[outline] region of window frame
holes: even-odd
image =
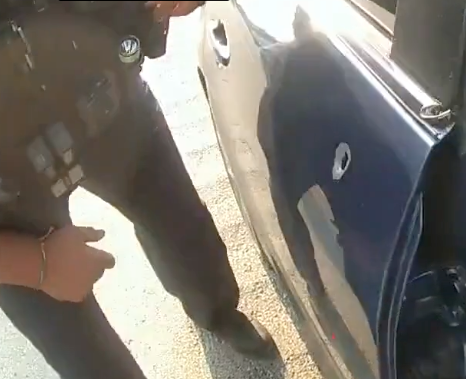
[[[394,39],[392,47],[391,58],[398,64],[446,108],[452,108],[458,100],[459,92],[462,87],[462,81],[464,61],[465,41],[465,24],[466,0],[450,0],[446,1],[430,0],[399,0],[395,22]],[[419,9],[419,12],[412,12],[413,9]]]
[[[372,0],[346,0],[355,8],[357,9],[360,14],[370,22],[381,32],[388,37],[392,39],[394,30],[395,20],[395,15],[391,13],[378,4]]]
[[[395,16],[387,11],[372,0],[346,0],[375,27],[392,40],[390,58],[434,98],[440,102],[445,108],[453,108],[461,102],[463,97],[463,81],[465,61],[466,39],[466,0],[450,0],[446,1],[430,0],[398,0]],[[385,13],[385,20],[387,20],[387,13],[392,15],[393,25],[388,25],[372,10],[380,8],[379,12]]]

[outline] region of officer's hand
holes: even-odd
[[[91,247],[87,243],[100,241],[104,236],[104,231],[95,229],[90,227],[79,227],[71,225],[55,231],[46,240],[44,245],[46,256],[46,260],[45,275],[42,287],[40,289],[52,297],[60,301],[81,302],[92,290],[94,285],[102,276],[105,270],[113,268],[115,264],[115,258],[108,252]]]
[[[147,1],[145,5],[147,9],[151,10],[153,13],[155,18],[158,19],[165,17],[178,17],[185,16],[190,14],[199,7],[199,1]]]

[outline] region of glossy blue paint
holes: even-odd
[[[312,23],[325,26],[332,15],[321,16],[315,1],[294,2],[278,2],[280,6],[267,5],[267,15],[264,1],[237,1],[225,3],[214,2],[205,10],[204,19],[219,19],[224,22],[232,61],[220,68],[207,35],[201,48],[201,65],[220,143],[235,191],[259,242],[278,267],[295,298],[328,351],[329,363],[338,377],[394,378],[394,340],[402,292],[418,245],[422,226],[422,180],[433,148],[445,135],[423,123],[415,114],[429,97],[407,79],[379,47],[388,41],[342,0],[327,0],[328,9],[350,21],[346,28],[315,30]],[[344,143],[350,148],[349,165],[341,178],[333,177],[336,149]],[[369,30],[364,34],[354,30],[356,24]],[[308,283],[303,291],[302,280]]]
[[[458,252],[466,252],[466,235],[465,231],[466,219],[466,156],[463,154],[458,163],[457,172],[458,182],[457,180],[455,191],[452,195],[454,199],[455,208],[452,215],[453,219],[450,237],[454,246]]]
[[[304,195],[305,200],[301,214],[308,228],[315,250],[315,259],[324,284],[335,308],[346,323],[350,333],[357,338],[367,332],[363,320],[350,321],[358,308],[362,309],[371,330],[374,342],[378,339],[379,311],[386,272],[393,254],[402,255],[394,249],[403,242],[399,240],[407,209],[419,194],[419,182],[430,150],[435,141],[387,92],[368,70],[355,59],[350,59],[325,38],[306,51],[302,49],[290,50],[280,88],[271,111],[275,120],[274,139],[277,143],[269,154],[273,155],[277,165],[272,170],[287,201],[293,207]],[[350,166],[341,180],[336,181],[331,177],[336,147],[343,142],[349,145],[352,155]],[[371,338],[365,336],[359,342],[363,344]],[[335,258],[343,261],[343,265],[336,263]],[[321,208],[330,208],[331,212],[324,212]],[[313,187],[320,190],[307,192]],[[304,257],[294,257],[300,262]],[[360,346],[361,351],[368,347]]]

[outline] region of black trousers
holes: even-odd
[[[134,223],[136,233],[151,265],[167,291],[180,299],[186,312],[195,323],[204,328],[214,331],[223,315],[237,308],[239,290],[229,263],[225,246],[220,237],[209,212],[200,199],[185,168],[167,125],[155,99],[145,85],[141,83],[135,96],[133,110],[113,125],[89,147],[90,155],[82,159],[88,179],[84,184],[86,188],[117,208]],[[12,322],[34,345],[43,355],[49,364],[65,379],[143,379],[143,374],[125,346],[106,319],[94,296],[79,304],[59,302],[40,292],[20,287],[2,286],[0,290],[0,306]],[[138,304],[127,304],[132,307]]]

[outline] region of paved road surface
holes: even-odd
[[[101,246],[117,254],[118,266],[106,275],[98,285],[97,295],[111,322],[121,335],[150,379],[316,379],[320,377],[271,283],[259,259],[259,255],[241,218],[228,183],[217,147],[206,107],[196,75],[196,41],[192,38],[197,26],[197,16],[175,22],[171,32],[168,55],[161,60],[146,63],[144,73],[160,100],[196,185],[211,209],[229,249],[231,261],[242,289],[242,309],[260,319],[275,335],[284,363],[257,364],[243,359],[207,335],[199,333],[183,313],[177,301],[166,294],[144,259],[129,222],[108,205],[84,191],[77,191],[72,198],[72,213],[76,223],[103,227],[108,233]],[[7,319],[0,312],[0,377],[4,379],[22,378],[53,379],[58,377],[25,339],[14,330]]]

